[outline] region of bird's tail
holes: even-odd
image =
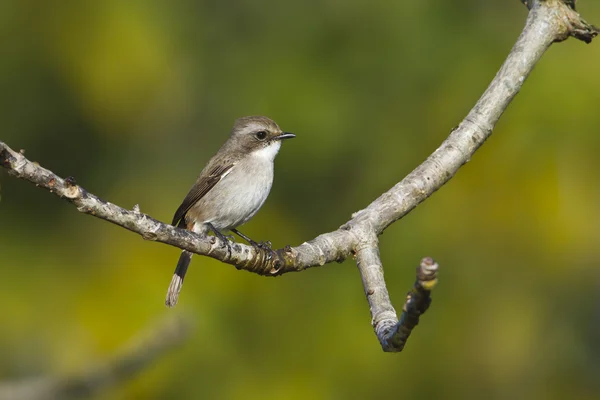
[[[191,260],[193,253],[183,250],[180,257],[166,295],[165,305],[170,308],[175,306],[178,301],[179,294],[181,290],[184,278]]]

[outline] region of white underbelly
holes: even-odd
[[[201,217],[197,222],[204,223],[211,223],[217,230],[225,230],[234,228],[243,224],[254,216],[267,199],[273,180],[272,163],[259,163],[264,165],[250,164],[235,165],[229,174],[219,182],[201,199],[195,207]]]

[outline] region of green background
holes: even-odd
[[[400,354],[383,354],[373,332],[359,274],[352,260],[268,280],[207,258],[194,257],[178,307],[168,311],[162,302],[180,252],[173,247],[143,241],[138,235],[77,212],[73,206],[29,184],[1,173],[0,238],[0,381],[50,374],[66,376],[110,357],[138,332],[169,313],[191,315],[197,328],[187,341],[124,384],[99,393],[97,399],[222,398],[226,399],[469,398],[597,399],[600,392],[600,244],[599,47],[571,40],[551,47],[502,118],[490,139],[446,186],[381,236],[381,253],[391,298],[398,310],[414,280],[414,269],[423,256],[432,256],[442,265],[432,307]],[[267,114],[298,138],[285,143],[277,159],[275,183],[266,205],[242,231],[258,240],[271,240],[275,246],[294,245],[336,228],[403,177],[427,157],[469,111],[493,77],[521,31],[528,10],[516,0],[344,1],[155,1],[10,1],[0,2],[0,139],[63,177],[73,175],[85,189],[127,209],[138,203],[142,211],[167,223],[206,161],[224,141],[237,116]],[[580,1],[579,10],[591,22],[600,23],[600,2]]]

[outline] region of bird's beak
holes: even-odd
[[[295,134],[287,132],[284,132],[279,135],[273,137],[274,140],[283,140],[293,138],[297,137],[296,136]]]

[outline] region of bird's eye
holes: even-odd
[[[258,140],[263,140],[267,137],[267,133],[264,131],[260,131],[256,133],[255,136]]]

